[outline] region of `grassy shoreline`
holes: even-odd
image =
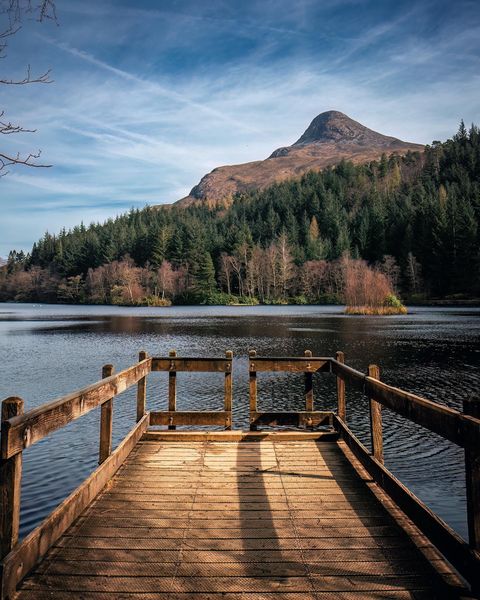
[[[347,306],[344,312],[348,315],[364,315],[369,316],[398,315],[402,314],[403,315],[408,314],[408,308],[402,305],[398,307],[394,306],[379,306],[375,307],[369,306]]]

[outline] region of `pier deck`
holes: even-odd
[[[167,357],[150,357],[142,350],[137,363],[116,374],[112,365],[103,365],[102,380],[25,413],[23,399],[11,396],[2,402],[0,450],[0,600],[293,600],[464,599],[480,597],[480,400],[465,401],[462,412],[384,383],[377,365],[370,365],[366,374],[346,365],[342,351],[331,357],[314,356],[307,349],[302,357],[260,357],[253,350],[248,354],[250,431],[233,430],[233,353],[227,350],[224,358],[181,358],[172,350]],[[464,450],[468,541],[460,536],[386,468],[384,463],[382,411],[383,407],[458,446]],[[23,452],[47,436],[97,407],[100,419],[99,466],[34,530],[19,541]],[[223,410],[178,411],[176,403],[177,374],[184,372],[212,372],[224,378]],[[305,410],[263,412],[257,401],[257,385],[265,372],[304,374]],[[115,397],[136,385],[136,423],[115,450],[111,442]],[[350,428],[348,416],[350,389],[367,397],[371,441],[366,446]],[[169,373],[165,411],[147,410],[147,378],[159,371]],[[314,400],[314,377],[336,377],[337,411],[326,410]]]
[[[207,599],[227,597],[233,599],[313,599],[438,598],[443,587],[437,569],[456,582],[451,570],[426,539],[408,521],[362,471],[354,468],[346,456],[354,460],[343,443],[302,439],[301,433],[286,441],[249,441],[184,441],[174,432],[162,436],[160,441],[141,440],[111,482],[58,541],[19,589],[18,600],[96,599]]]

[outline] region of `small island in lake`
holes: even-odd
[[[346,306],[345,313],[353,315],[384,315],[407,314],[407,309],[395,294],[392,286],[392,282],[385,272],[378,268],[369,267],[366,261],[356,260],[349,260],[347,257],[344,261],[344,295]]]

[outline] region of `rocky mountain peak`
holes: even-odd
[[[314,143],[355,141],[364,143],[378,141],[393,140],[368,128],[341,112],[332,110],[324,112],[315,117],[301,137],[295,142],[294,146]]]
[[[203,177],[186,198],[178,202],[184,205],[199,201],[214,204],[218,202],[230,202],[236,193],[257,189],[263,189],[276,183],[291,178],[297,178],[312,170],[317,171],[336,164],[343,160],[348,160],[358,164],[379,159],[383,153],[390,154],[395,153],[400,155],[412,151],[422,151],[424,146],[403,141],[374,131],[349,117],[340,111],[331,110],[322,113],[315,117],[303,134],[293,145],[276,149],[268,159],[241,164],[218,167]]]

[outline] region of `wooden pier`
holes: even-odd
[[[127,600],[219,600],[388,599],[477,598],[480,587],[480,424],[477,402],[468,403],[462,413],[382,383],[375,364],[364,374],[345,365],[342,352],[333,357],[315,357],[307,350],[304,357],[260,357],[253,351],[249,355],[250,431],[232,431],[232,352],[221,358],[153,357],[141,352],[138,363],[115,375],[111,365],[104,366],[101,381],[24,414],[22,399],[10,397],[2,403],[0,516],[2,561],[1,600]],[[383,464],[382,411],[383,406],[465,448],[469,541],[462,539],[391,474]],[[35,530],[18,542],[22,450],[100,405],[99,467]],[[257,405],[257,376],[266,371],[305,373],[305,410],[300,412],[260,412]],[[223,411],[176,411],[176,379],[182,371],[220,372],[226,381]],[[133,385],[137,385],[137,422],[122,443],[112,452],[112,426],[115,396]],[[361,443],[348,427],[348,386],[361,390],[370,400],[371,452]],[[316,372],[337,378],[337,412],[315,411],[312,382]],[[156,371],[169,372],[168,411],[147,411],[147,376]],[[199,425],[217,426],[217,430],[194,430]]]

